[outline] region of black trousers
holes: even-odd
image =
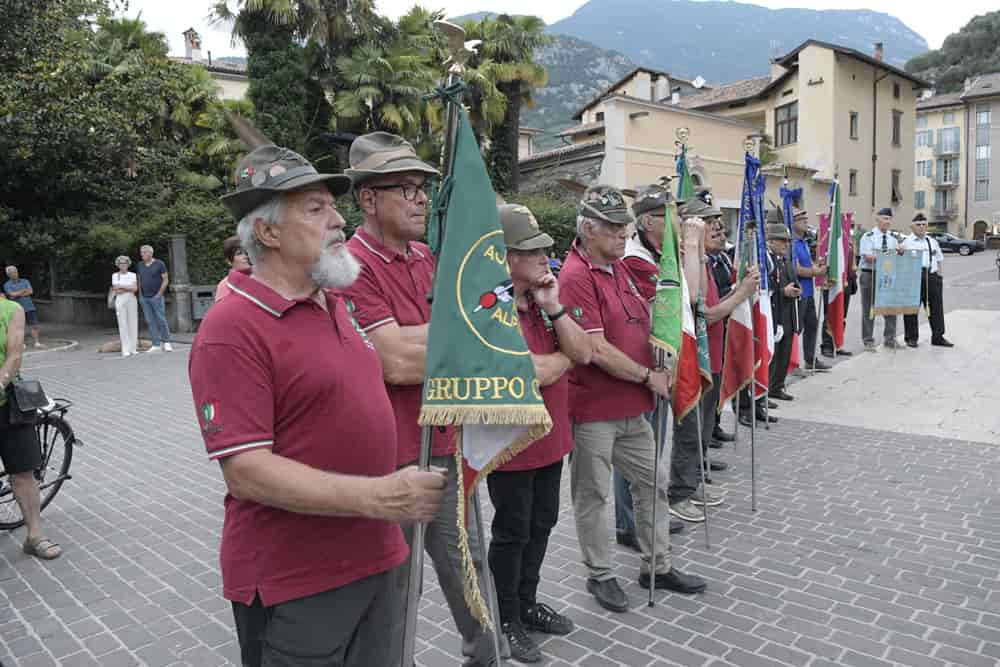
[[[830,329],[828,322],[828,304],[827,291],[824,290],[822,295],[824,315],[823,319],[822,336],[821,346],[823,351],[833,353],[834,349],[834,344]],[[847,315],[851,298],[851,292],[845,289],[844,294],[844,323],[846,328]]]
[[[782,324],[784,332],[781,340],[775,343],[774,352],[769,365],[769,391],[775,391],[784,389],[793,346],[792,323],[789,317]],[[810,300],[804,300],[799,306],[803,306]]]
[[[539,469],[520,471],[496,471],[487,476],[489,494],[495,509],[488,558],[495,582],[501,623],[520,622],[521,610],[535,603],[541,568],[551,531],[558,521],[562,459],[550,465]]]
[[[943,280],[939,273],[929,274],[928,269],[923,269],[920,292],[921,296],[921,304],[928,309],[930,325],[932,333],[932,342],[944,338],[945,329],[943,309]],[[919,338],[918,319],[918,314],[904,315],[904,321],[905,341],[910,342],[917,342]]]
[[[391,663],[391,642],[386,641],[385,632],[395,624],[395,614],[401,613],[406,601],[393,599],[392,572],[385,572],[325,592],[267,607],[263,606],[259,595],[250,606],[236,602],[232,603],[243,667],[369,667]]]
[[[671,451],[670,476],[668,491],[669,502],[673,504],[687,499],[694,494],[701,482],[701,474],[698,468],[699,457],[698,448],[698,433],[701,429],[702,456],[706,456],[714,427],[721,382],[721,374],[713,374],[713,387],[708,391],[703,393],[699,405],[701,421],[698,420],[699,410],[692,410],[681,420],[673,419],[673,429],[674,439]]]
[[[815,359],[817,338],[819,329],[819,322],[816,310],[817,305],[814,296],[809,296],[801,299],[798,304],[802,326],[802,332],[804,360],[804,364],[808,367],[812,365]]]

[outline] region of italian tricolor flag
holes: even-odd
[[[846,260],[843,241],[843,223],[841,213],[839,182],[835,181],[831,188],[830,219],[827,252],[828,263],[827,280],[828,288],[827,295],[827,321],[836,351],[844,346],[844,287],[846,280]]]
[[[682,322],[681,341],[672,398],[672,407],[676,421],[680,421],[695,408],[701,396],[702,388],[702,376],[699,363],[698,341],[693,311],[691,305],[689,288],[683,273],[680,273],[680,280],[682,287]]]

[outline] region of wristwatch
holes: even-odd
[[[563,316],[567,313],[567,309],[565,307],[561,307],[559,311],[554,314],[546,314],[551,322],[553,322],[557,320]]]

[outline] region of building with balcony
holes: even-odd
[[[963,177],[964,167],[965,119],[964,104],[959,93],[928,96],[918,101],[915,135],[914,210],[925,214],[928,219],[930,229],[964,236],[965,218],[966,181]]]
[[[236,100],[245,98],[249,85],[249,81],[246,64],[217,60],[213,61],[210,50],[207,54],[207,59],[203,57],[200,36],[192,27],[183,33],[185,46],[185,57],[171,57],[173,61],[185,64],[204,67],[215,82],[219,98],[225,100],[232,99]]]
[[[790,184],[804,187],[805,206],[811,214],[825,210],[829,182],[839,176],[844,212],[853,212],[858,223],[866,229],[872,225],[874,211],[890,205],[895,211],[895,227],[905,231],[914,212],[914,126],[918,93],[930,84],[883,61],[883,46],[876,43],[873,55],[815,40],[810,40],[772,62],[770,75],[716,88],[706,93],[680,100],[682,106],[751,122],[770,137],[776,163],[809,171],[810,177]]]

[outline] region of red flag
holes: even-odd
[[[754,375],[753,328],[752,316],[749,301],[742,301],[731,314],[727,328],[724,359],[721,382],[719,410],[725,405],[752,381]]]
[[[693,311],[691,306],[689,289],[683,273],[681,273],[682,293],[682,331],[680,351],[677,363],[672,398],[672,408],[677,421],[683,419],[697,404],[700,399],[702,390],[702,377],[699,362],[698,342]]]

